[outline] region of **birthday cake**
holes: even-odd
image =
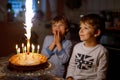
[[[19,53],[17,54],[16,54],[10,57],[9,60],[9,68],[19,70],[34,70],[43,69],[49,66],[49,64],[47,60],[47,57],[42,54],[35,53],[31,53],[27,54],[28,53]]]

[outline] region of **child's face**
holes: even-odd
[[[94,27],[93,27],[90,25],[86,23],[81,23],[79,32],[80,40],[83,41],[91,41],[95,40],[97,36],[96,35]]]
[[[57,32],[59,32],[60,36],[64,36],[67,30],[65,23],[64,23],[60,21],[58,22],[53,24],[52,27],[52,33],[55,34]]]

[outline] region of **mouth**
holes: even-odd
[[[83,37],[85,35],[80,35],[80,37]]]

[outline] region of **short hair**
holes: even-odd
[[[97,38],[99,41],[104,32],[105,28],[105,23],[102,17],[97,14],[89,14],[84,16],[80,19],[80,25],[82,23],[86,23],[92,26],[96,29],[99,29],[101,32],[100,36]]]
[[[68,19],[64,16],[63,15],[60,15],[56,16],[52,19],[50,23],[52,24],[50,25],[52,25],[58,22],[63,22],[66,26],[66,28],[69,28],[69,23]]]

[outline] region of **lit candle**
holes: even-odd
[[[32,53],[34,53],[35,47],[32,43]]]
[[[20,52],[20,48],[19,47],[17,51],[18,51],[19,54]]]
[[[18,45],[16,43],[16,51],[18,54]]]
[[[40,46],[38,44],[37,49],[37,53],[39,53]]]
[[[26,53],[26,45],[24,48],[24,52]]]
[[[30,40],[28,38],[27,43],[27,51],[29,54],[30,50]]]
[[[24,43],[22,43],[22,51],[24,54]]]

